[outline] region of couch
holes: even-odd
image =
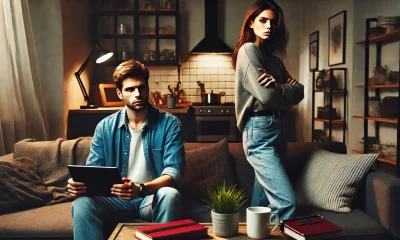
[[[400,239],[400,180],[383,172],[371,170],[363,179],[357,193],[352,212],[346,213],[340,213],[304,207],[298,207],[298,215],[319,214],[343,228],[343,232],[347,239]],[[0,238],[27,239],[72,239],[71,202],[68,198],[65,202],[50,204],[0,215]],[[289,143],[289,155],[284,164],[290,179],[294,185],[311,153],[315,148],[322,148],[332,152],[346,154],[346,147],[343,143],[335,142],[322,142],[318,143]],[[247,191],[247,196],[251,197],[254,177],[254,172],[245,157],[241,143],[228,143],[228,149],[233,173],[237,185]],[[185,143],[185,148],[187,152],[211,145],[213,143]],[[191,216],[196,221],[203,222],[210,221],[210,210]],[[13,153],[0,157],[0,162],[13,162]],[[245,221],[245,205],[240,211],[240,220]],[[80,159],[78,164],[84,164],[85,159]]]

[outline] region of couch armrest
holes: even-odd
[[[400,179],[386,173],[379,171],[369,173],[366,180],[365,199],[365,209],[368,214],[379,222],[393,235],[400,238]]]

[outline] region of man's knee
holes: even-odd
[[[163,187],[159,189],[156,194],[156,199],[163,201],[167,201],[171,203],[171,204],[180,202],[181,200],[181,196],[178,190],[174,188],[170,187]]]
[[[96,210],[95,203],[94,205],[94,200],[91,198],[86,196],[82,196],[77,198],[73,201],[72,208],[72,214],[73,218],[81,216],[85,216],[88,212],[92,212]]]

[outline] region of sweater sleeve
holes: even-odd
[[[292,85],[288,83],[285,83],[282,85],[284,89],[284,93],[283,95],[286,100],[288,100],[285,102],[291,106],[297,105],[304,97],[304,87],[305,86],[300,83],[295,84],[297,85]],[[282,61],[280,60],[279,59],[280,63],[281,69],[283,72],[285,82],[286,81],[290,78],[291,78],[291,76],[286,69]]]
[[[251,44],[244,44],[240,50],[239,49],[236,67],[236,71],[240,74],[242,78],[241,80],[244,88],[264,105],[273,108],[279,106],[286,105],[285,100],[282,96],[281,91],[274,87],[268,87],[268,88],[261,86],[257,80],[263,73],[257,69],[260,68],[264,68],[263,63],[262,57],[255,45],[251,43]]]

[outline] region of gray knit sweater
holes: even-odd
[[[285,68],[283,62],[276,56],[263,56],[258,48],[253,43],[249,42],[244,44],[239,50],[237,58],[236,67],[235,98],[235,109],[237,122],[237,126],[241,132],[242,131],[247,120],[249,112],[261,110],[280,110],[287,111],[293,106],[299,103],[304,97],[304,86],[298,82],[296,85],[287,84],[287,80],[291,77]],[[262,68],[266,69],[268,73],[274,77],[278,83],[281,83],[284,89],[284,93],[282,96],[282,90],[275,87],[270,87],[266,88],[260,85],[257,80],[263,73],[257,69]]]

